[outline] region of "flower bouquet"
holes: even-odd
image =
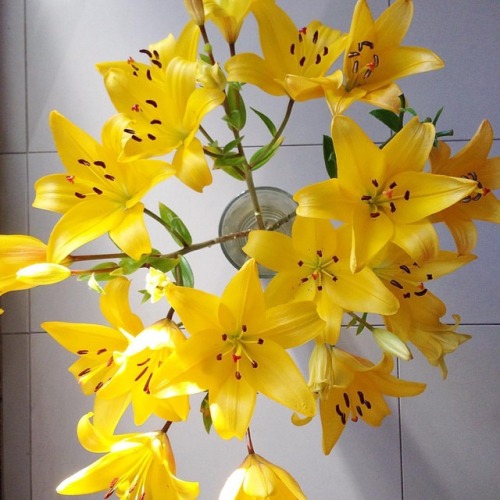
[[[445,140],[454,132],[437,128],[442,109],[431,118],[419,118],[395,80],[444,67],[443,61],[431,50],[402,44],[414,11],[411,0],[397,0],[375,20],[366,1],[357,1],[348,34],[315,20],[299,28],[275,0],[184,0],[191,20],[181,29],[127,59],[96,64],[116,112],[104,125],[98,141],[56,110],[50,114],[50,128],[65,171],[44,176],[35,183],[34,207],[61,214],[46,243],[29,235],[0,235],[0,294],[77,278],[98,294],[105,325],[46,320],[41,327],[76,358],[70,369],[84,394],[93,397],[93,409],[77,423],[78,440],[86,450],[103,455],[56,487],[59,494],[78,495],[104,491],[105,498],[178,499],[204,497],[198,483],[178,478],[169,432],[188,418],[194,394],[202,394],[200,423],[223,439],[246,440],[246,457],[228,478],[219,498],[307,498],[293,475],[258,453],[251,436],[253,411],[261,398],[268,398],[290,410],[291,425],[302,426],[320,420],[322,453],[329,455],[347,425],[362,421],[377,427],[390,412],[386,397],[415,397],[424,391],[425,383],[400,379],[394,372],[395,363],[410,361],[417,350],[447,377],[446,357],[471,337],[458,331],[460,318],[446,324],[444,302],[428,289],[428,282],[455,271],[473,261],[477,237],[473,220],[500,222],[500,205],[493,191],[500,187],[499,158],[488,158],[493,139],[492,127],[484,120],[469,143],[454,156]],[[254,172],[269,165],[284,142],[290,116],[313,100],[323,102],[331,114],[331,129],[322,139],[325,179],[302,186],[286,199],[288,208],[280,212],[254,183]],[[243,185],[249,210],[231,213],[236,226],[204,241],[195,241],[182,216],[162,201],[154,211],[143,200],[149,191],[176,178],[186,191],[217,190],[217,178],[228,175]],[[236,268],[220,296],[196,287],[189,254],[220,244]],[[349,114],[351,104],[360,101],[373,108],[370,113],[387,128],[387,141],[376,145]],[[245,97],[251,87],[289,103],[278,123]],[[129,304],[131,277],[143,280],[142,299],[156,307],[157,321],[146,325]],[[256,22],[262,53],[239,51],[241,29],[249,17]],[[379,347],[379,359],[370,360],[344,347],[343,338],[368,338]],[[268,135],[268,142],[257,148],[245,144],[247,114],[257,118]],[[106,234],[118,249],[111,253],[82,253],[81,248]],[[154,247],[144,218],[148,217],[166,232],[161,248]],[[220,109],[229,137],[213,137],[210,119]],[[306,345],[309,355],[309,373],[303,373],[290,352]],[[444,222],[453,237],[455,248],[443,249],[435,224]],[[132,412],[135,428],[122,433],[119,427],[126,410]],[[215,35],[229,46],[226,60],[212,48]],[[164,421],[158,428],[147,427],[153,416]]]

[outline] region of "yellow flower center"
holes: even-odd
[[[319,35],[319,31],[315,30],[312,34],[308,32],[307,27],[303,27],[298,32],[296,40],[292,41],[290,48],[290,54],[297,60],[300,67],[302,68],[313,64],[317,65],[321,63],[322,58],[328,55],[329,51],[328,46],[318,46]]]
[[[478,201],[485,196],[491,191],[489,188],[484,187],[480,181],[478,180],[477,173],[473,171],[468,173],[460,176],[465,179],[469,179],[477,182],[477,186],[475,190],[469,195],[461,200],[462,203],[468,203],[472,201]]]
[[[301,285],[311,281],[315,282],[317,291],[323,291],[323,279],[329,279],[335,282],[339,279],[332,269],[332,265],[339,263],[339,258],[335,255],[324,255],[323,249],[317,249],[315,259],[308,262],[305,262],[301,260],[297,262],[297,265],[312,270],[309,274],[301,279]]]
[[[224,353],[220,353],[215,357],[220,362],[226,354],[231,354],[233,362],[235,363],[235,370],[234,374],[236,379],[239,380],[242,378],[242,374],[240,370],[240,362],[242,358],[246,358],[250,363],[253,368],[258,368],[258,364],[256,360],[252,358],[245,346],[245,344],[254,344],[261,345],[264,343],[264,339],[260,338],[256,339],[248,338],[246,325],[242,325],[240,330],[233,334],[222,334],[222,340],[230,344],[230,347]]]
[[[380,211],[384,212],[388,211],[392,214],[396,212],[397,208],[397,202],[402,201],[408,201],[410,198],[410,190],[401,190],[396,182],[391,182],[388,187],[380,186],[377,179],[372,179],[371,182],[376,189],[375,194],[367,194],[361,196],[361,201],[365,202],[370,206],[371,210],[370,217],[375,218],[380,217]]]
[[[375,69],[379,66],[380,62],[379,56],[374,52],[375,44],[369,40],[365,40],[357,43],[357,47],[353,47],[358,50],[352,50],[348,52],[347,57],[351,63],[348,80],[345,86],[348,92],[357,86],[361,86],[373,73]]]

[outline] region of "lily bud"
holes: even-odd
[[[387,353],[394,355],[406,361],[412,359],[413,357],[410,351],[406,345],[398,336],[391,332],[387,330],[379,328],[375,328],[372,333],[375,340],[382,350]]]
[[[203,0],[184,0],[185,7],[190,16],[195,22],[199,26],[205,25],[205,16],[204,9]]]
[[[225,89],[227,83],[225,74],[220,67],[218,63],[213,65],[207,63],[203,61],[198,61],[196,78],[199,83],[205,88],[212,89],[216,89],[221,91]]]
[[[71,271],[66,267],[58,264],[48,263],[37,263],[23,268],[17,271],[16,278],[20,281],[32,285],[48,285],[57,283],[66,279],[71,275]]]

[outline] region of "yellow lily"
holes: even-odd
[[[0,235],[0,296],[8,292],[29,289],[39,285],[48,285],[57,283],[69,277],[71,272],[67,265],[71,264],[71,258],[67,257],[59,263],[47,260],[47,245],[37,238],[26,235]]]
[[[399,96],[401,92],[393,82],[398,79],[414,74],[444,68],[444,62],[431,50],[419,47],[401,46],[402,41],[410,25],[413,14],[413,2],[409,0],[396,0],[374,21],[366,0],[358,0],[354,12],[350,30],[347,41],[343,67],[344,81],[343,85],[331,85],[326,87],[325,94],[333,114],[341,114],[356,99],[398,112],[400,105]]]
[[[344,116],[338,116],[333,119],[332,134],[338,163],[338,177],[302,188],[295,194],[294,199],[299,203],[297,214],[301,216],[336,219],[352,225],[351,271],[356,272],[369,263],[370,259],[391,240],[412,256],[419,252],[421,242],[414,236],[424,231],[433,237],[434,243],[430,250],[435,253],[438,247],[437,237],[428,216],[452,205],[475,190],[477,185],[473,180],[422,172],[431,150],[435,132],[433,125],[429,123],[420,123],[417,116],[408,122],[383,149],[379,149],[365,134],[353,120]]]
[[[235,436],[242,439],[249,425],[254,409],[258,392],[304,415],[314,415],[314,401],[299,370],[285,349],[302,344],[314,338],[323,327],[312,302],[296,302],[270,308],[266,307],[255,261],[251,258],[231,280],[225,289],[221,298],[195,289],[180,287],[170,284],[166,289],[167,298],[176,311],[191,336],[175,352],[169,359],[168,365],[160,368],[152,381],[151,390],[159,397],[168,397],[202,392],[208,390],[210,411],[214,427],[222,438],[227,439]]]
[[[126,278],[120,277],[114,279],[107,284],[100,300],[101,310],[111,326],[60,322],[46,322],[41,325],[51,336],[66,349],[80,358],[68,369],[77,380],[84,394],[90,395],[95,393],[98,398],[112,400],[109,405],[123,407],[132,401],[135,423],[139,426],[153,414],[172,421],[185,420],[189,411],[189,404],[186,396],[167,399],[158,399],[151,394],[150,382],[154,372],[184,340],[184,336],[170,320],[163,320],[145,329],[141,320],[131,311],[128,300],[130,282]]]
[[[500,223],[500,202],[492,191],[500,188],[500,157],[487,158],[493,142],[493,130],[490,123],[484,120],[472,138],[457,154],[452,157],[450,148],[445,142],[439,142],[439,147],[432,150],[430,160],[432,172],[437,174],[468,178],[478,182],[477,189],[472,193],[453,205],[431,216],[434,222],[445,222],[455,241],[459,254],[471,253],[477,242],[477,233],[473,220],[482,220],[496,223]]]
[[[200,484],[181,480],[176,477],[176,464],[168,437],[164,432],[137,433],[124,435],[108,435],[90,423],[92,412],[81,418],[77,428],[80,442],[87,450],[98,453],[108,453],[92,464],[64,480],[57,488],[58,493],[64,495],[84,495],[102,491],[106,492],[104,498],[109,498],[114,494],[123,499],[138,500],[152,499],[173,500],[188,500],[198,498]]]
[[[203,0],[206,12],[206,16],[216,25],[228,44],[233,45],[237,39],[244,21],[250,10],[251,5],[254,0]]]
[[[225,65],[228,75],[228,80],[250,83],[259,87],[265,92],[274,95],[289,95],[292,99],[300,101],[324,96],[323,87],[312,79],[324,76],[334,62],[344,49],[346,37],[339,31],[328,27],[317,21],[313,21],[306,27],[299,30],[285,12],[272,1],[256,0],[252,3],[251,8],[257,20],[263,58],[251,53],[241,53],[231,58]]]
[[[423,392],[426,384],[403,380],[391,375],[394,365],[392,357],[384,354],[382,360],[376,365],[363,358],[355,356],[338,348],[329,346],[325,344],[317,344],[314,349],[310,359],[310,372],[309,387],[316,393],[319,400],[320,415],[323,435],[322,439],[323,453],[329,454],[341,435],[349,420],[357,422],[360,417],[365,423],[374,426],[379,426],[384,418],[392,413],[383,396],[402,397],[415,396]],[[308,422],[299,420],[294,414],[293,422],[299,426]]]
[[[438,278],[454,271],[474,260],[475,256],[470,254],[460,255],[447,251],[440,251],[435,257],[424,259],[414,259],[394,245],[390,244],[374,259],[373,266],[374,271],[398,299],[400,304],[399,311],[393,315],[384,316],[384,320],[388,329],[406,343],[413,343],[422,353],[432,365],[440,367],[443,377],[446,378],[447,372],[444,356],[455,351],[460,345],[470,338],[470,335],[454,332],[458,325],[458,321],[453,325],[441,323],[440,318],[446,314],[446,307],[444,303],[427,289],[424,283]]]
[[[67,170],[67,174],[54,174],[43,177],[35,183],[36,197],[32,206],[64,214],[53,229],[48,244],[47,259],[58,262],[77,248],[97,238],[107,232],[118,247],[135,259],[151,252],[151,243],[143,218],[144,206],[140,200],[153,186],[173,175],[174,170],[164,162],[153,160],[141,160],[125,164],[117,160],[120,150],[120,135],[123,124],[121,117],[115,116],[104,125],[102,133],[102,145],[59,113],[53,111],[50,116],[50,125],[60,157]]]
[[[291,238],[279,232],[267,231],[252,231],[243,250],[263,265],[277,272],[266,288],[266,298],[270,304],[284,303],[293,300],[312,300],[316,304],[319,316],[326,322],[325,331],[316,340],[333,344],[337,342],[344,310],[370,312],[382,314],[394,314],[398,308],[397,300],[367,266],[356,275],[351,272],[349,263],[350,255],[350,229],[345,226],[336,230],[329,221],[311,218],[297,217],[293,225]]]
[[[307,500],[299,485],[289,473],[280,467],[270,462],[261,456],[255,453],[250,453],[245,459],[238,469],[233,472],[227,480],[219,496],[219,500],[231,500],[235,499],[242,500],[250,500],[276,498],[282,500]]]
[[[178,42],[162,43],[151,46],[146,52],[150,56],[151,65],[141,65],[135,61],[116,63],[103,63],[97,66],[103,75],[106,88],[116,109],[129,120],[123,128],[123,149],[119,160],[127,161],[164,155],[176,150],[172,163],[177,177],[184,183],[199,192],[213,180],[206,160],[201,142],[195,137],[204,116],[224,101],[225,95],[219,88],[197,88],[197,72],[196,53],[199,31],[195,23],[189,23],[181,35]]]

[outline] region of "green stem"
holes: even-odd
[[[247,450],[249,454],[255,454],[255,450],[254,450],[252,441],[251,437],[250,428],[248,428],[246,434],[246,438]]]

